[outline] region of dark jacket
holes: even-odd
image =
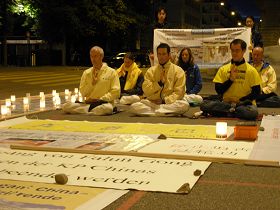
[[[251,31],[252,35],[251,40],[253,44],[254,47],[258,46],[263,47],[263,43],[261,34],[255,29],[253,27]]]
[[[193,67],[189,66],[181,66],[185,72],[186,78],[186,93],[189,94],[198,94],[202,88],[202,80],[199,68],[196,64]]]

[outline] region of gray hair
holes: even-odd
[[[90,53],[93,51],[99,52],[103,59],[104,57],[104,52],[102,48],[98,46],[95,46],[91,48]]]

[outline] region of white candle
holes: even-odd
[[[71,97],[71,102],[74,103],[75,103],[76,99],[76,97],[77,96],[73,95]]]
[[[23,97],[23,103],[24,105],[28,105],[29,103],[29,101],[27,97]]]
[[[52,90],[52,95],[55,96],[56,94],[56,90]]]
[[[68,95],[69,93],[69,89],[65,89],[65,95]]]
[[[40,99],[44,99],[45,97],[44,92],[41,92],[39,93]]]
[[[5,105],[1,105],[1,114],[2,116],[6,116],[8,112],[7,106]]]
[[[44,109],[45,107],[45,100],[40,100],[40,109]]]
[[[74,91],[75,94],[78,94],[79,91],[78,88],[75,88]]]
[[[227,136],[227,122],[216,122],[216,137],[219,138],[226,138]]]
[[[10,107],[11,105],[11,99],[6,99],[5,101],[6,107]]]
[[[29,104],[24,104],[23,107],[24,112],[28,112],[29,110]]]
[[[11,101],[12,103],[15,102],[16,98],[15,95],[11,95]]]

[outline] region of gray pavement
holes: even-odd
[[[150,210],[182,210],[209,210],[226,209],[230,210],[243,209],[268,209],[272,210],[280,209],[280,167],[271,167],[249,166],[241,164],[232,164],[212,163],[205,173],[198,181],[189,194],[175,194],[156,192],[142,192],[132,190],[105,208],[105,210],[111,210],[116,209],[121,210],[125,209],[138,210],[145,209]],[[12,94],[24,97],[26,92],[34,93],[38,95],[41,90],[50,94],[52,89],[63,92],[65,88],[72,89],[78,85],[80,76],[82,71],[75,68],[55,67],[45,67],[40,69],[35,68],[31,69],[27,68],[0,70],[0,98],[4,99]],[[105,122],[120,122],[135,123],[137,122],[146,123],[187,124],[214,125],[218,118],[191,119],[188,117],[136,117],[124,112],[109,116],[66,115],[60,110],[53,110],[53,111],[31,114],[27,118],[36,119],[42,119],[65,120]],[[214,93],[214,87],[211,81],[213,75],[203,72],[203,88],[200,94],[205,95]],[[280,109],[261,109],[261,112],[268,114],[274,112],[280,115]],[[236,125],[237,119],[227,119],[228,125]],[[69,76],[70,81],[62,82],[59,78],[59,74],[63,78]],[[199,107],[191,108],[190,112],[199,111]],[[28,76],[28,81],[20,78]],[[169,177],[170,180],[175,177]]]

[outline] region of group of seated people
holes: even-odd
[[[198,94],[202,88],[202,80],[198,66],[194,63],[194,59],[190,48],[184,48],[181,50],[177,65],[171,62],[170,46],[165,43],[161,43],[157,48],[157,52],[158,63],[147,70],[145,76],[136,64],[132,53],[127,53],[124,58],[124,62],[119,69],[116,70],[111,68],[102,62],[104,55],[103,49],[97,46],[92,47],[90,51],[90,58],[93,66],[83,72],[80,83],[80,92],[86,101],[74,103],[67,102],[61,107],[65,113],[80,113],[96,115],[107,115],[116,112],[116,102],[123,104],[129,105],[128,111],[136,115],[155,116],[184,115],[188,111],[190,106],[200,106],[201,111],[205,115],[228,117],[235,117],[248,120],[255,120],[258,116],[257,106],[280,107],[280,97],[276,95],[277,83],[275,71],[269,64],[263,61],[263,47],[255,47],[252,52],[252,65],[245,61],[244,56],[247,47],[246,42],[240,39],[235,39],[230,44],[232,58],[230,62],[220,67],[216,75],[213,80],[217,95],[203,98]]]

